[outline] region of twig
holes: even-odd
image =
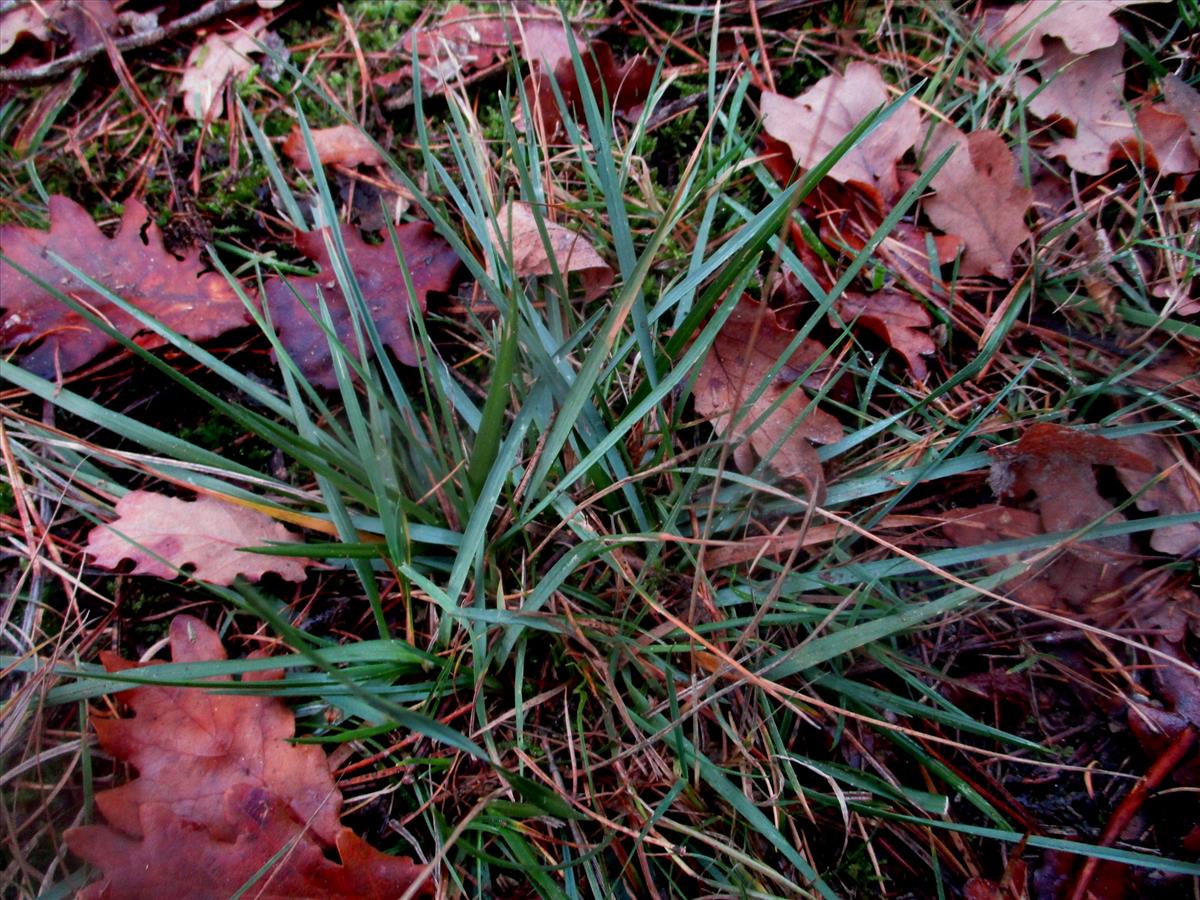
[[[152,45],[222,15],[254,5],[255,0],[212,0],[197,10],[149,31],[129,35],[114,42],[115,49],[120,52]],[[54,78],[81,65],[106,52],[105,42],[100,42],[85,49],[37,67],[26,69],[0,69],[0,83],[32,83]]]
[[[1154,762],[1142,780],[1123,798],[1107,824],[1099,842],[1099,847],[1109,847],[1113,845],[1153,790],[1182,762],[1196,741],[1198,732],[1196,728],[1189,723]],[[1083,900],[1088,894],[1088,889],[1100,865],[1100,857],[1090,856],[1081,869],[1070,900]]]

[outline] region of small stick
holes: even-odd
[[[113,42],[118,52],[152,45],[222,15],[253,5],[256,0],[212,0],[197,10],[149,31],[132,34]],[[0,83],[33,83],[54,78],[83,64],[106,52],[106,46],[103,41],[85,49],[39,66],[27,69],[0,69]]]
[[[1188,724],[1154,762],[1142,780],[1123,798],[1106,826],[1099,842],[1100,847],[1109,847],[1113,845],[1145,801],[1151,791],[1164,781],[1183,760],[1196,742],[1198,732],[1195,726]],[[1081,869],[1070,900],[1084,900],[1088,893],[1088,889],[1101,863],[1098,857],[1088,857]]]

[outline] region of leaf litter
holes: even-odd
[[[188,501],[137,489],[126,494],[116,504],[117,519],[110,525],[99,525],[90,532],[86,551],[101,568],[117,569],[124,559],[134,561],[133,574],[175,579],[181,567],[192,565],[194,577],[218,585],[230,586],[239,575],[255,581],[270,571],[289,581],[305,581],[306,574],[303,560],[244,552],[241,548],[296,542],[299,536],[259,511],[207,495]]]
[[[198,687],[139,686],[118,695],[134,714],[130,718],[93,717],[101,748],[137,769],[138,777],[117,788],[97,792],[94,802],[107,824],[72,827],[64,836],[71,850],[93,865],[102,875],[79,895],[94,900],[161,896],[200,899],[234,895],[259,874],[253,896],[277,898],[395,898],[413,886],[424,870],[408,859],[382,854],[339,823],[342,800],[324,751],[318,746],[292,744],[296,720],[284,701],[268,695],[214,693]],[[173,663],[219,662],[228,658],[217,633],[191,615],[173,617],[168,632]],[[126,672],[138,666],[106,651],[100,655],[108,672]],[[271,681],[278,673],[260,672],[244,676],[241,683]],[[327,859],[324,851],[335,847],[340,863]],[[230,676],[216,676],[211,683],[231,683]]]
[[[80,303],[122,334],[151,349],[165,343],[131,315],[58,265],[49,254],[57,255],[141,311],[188,338],[205,341],[246,325],[251,321],[240,299],[222,275],[203,271],[197,250],[179,259],[167,252],[161,232],[140,201],[127,199],[117,234],[108,239],[80,205],[63,196],[49,198],[50,229],[44,230],[9,224],[0,226],[0,250],[11,262],[0,262],[0,347],[6,350],[22,348],[21,365],[45,378],[76,370],[117,345],[114,338],[14,268],[13,263]]]
[[[350,268],[354,271],[368,313],[373,319],[383,346],[390,348],[402,365],[415,366],[421,362],[412,331],[411,316],[425,310],[430,293],[446,293],[460,264],[457,256],[427,222],[407,222],[396,226],[397,243],[404,262],[403,267],[387,232],[379,244],[368,244],[354,227],[339,226]],[[318,275],[270,279],[265,290],[272,321],[285,348],[307,378],[323,388],[334,389],[338,383],[327,335],[318,324],[326,309],[336,337],[357,357],[359,347],[349,300],[340,289],[323,231],[296,232],[293,239],[298,250],[321,269]],[[367,341],[361,349],[368,359],[374,356],[373,346]],[[410,298],[405,279],[405,266],[415,294]]]
[[[1113,442],[1089,431],[1037,422],[1053,413],[1065,423],[1095,422],[1108,416],[1107,395],[1092,392],[1092,375],[1106,378],[1119,365],[1116,384],[1138,390],[1139,405],[1154,403],[1145,391],[1171,397],[1172,413],[1187,409],[1195,392],[1193,336],[1186,330],[1172,331],[1171,355],[1125,369],[1124,362],[1144,348],[1123,307],[1162,300],[1162,316],[1177,330],[1186,305],[1190,275],[1180,258],[1152,253],[1150,240],[1130,239],[1110,199],[1123,200],[1124,181],[1131,169],[1170,177],[1157,184],[1148,209],[1169,223],[1196,167],[1196,92],[1176,75],[1125,82],[1125,62],[1141,71],[1117,21],[1132,22],[1124,3],[1021,3],[988,13],[984,30],[993,49],[1010,40],[1010,61],[1018,66],[1006,75],[996,53],[906,104],[802,200],[785,231],[814,280],[772,270],[757,303],[743,296],[695,373],[694,412],[708,424],[701,426],[699,443],[713,435],[734,444],[734,464],[765,482],[801,485],[811,499],[824,499],[826,478],[834,489],[857,490],[855,467],[868,474],[865,481],[890,478],[890,456],[914,466],[968,421],[1035,355],[1039,363],[1017,387],[1037,408],[1011,420],[1008,404],[980,423],[976,435],[1014,432],[1017,441],[992,453],[992,481],[997,502],[978,506],[982,480],[962,477],[917,486],[905,502],[919,514],[887,514],[870,531],[899,547],[988,545],[1004,539],[1028,539],[1044,549],[991,557],[980,564],[995,573],[1020,560],[1030,570],[1002,588],[1034,610],[1050,610],[1080,622],[1133,628],[1131,632],[1185,666],[1194,658],[1187,635],[1194,630],[1199,602],[1183,585],[1180,565],[1197,551],[1195,522],[1092,539],[1089,526],[1135,524],[1142,515],[1193,515],[1197,509],[1196,477],[1186,438],[1165,440],[1152,433]],[[280,784],[256,768],[245,782],[224,779],[225,755],[218,747],[212,775],[218,787],[200,797],[175,782],[159,797],[148,787],[116,789],[152,799],[123,808],[119,797],[97,805],[109,823],[98,831],[73,832],[70,846],[98,860],[109,887],[142,896],[146,890],[165,893],[169,882],[193,884],[201,893],[232,894],[285,844],[287,871],[268,876],[263,896],[371,895],[363,885],[341,880],[393,864],[332,821],[306,827],[296,799],[281,795]],[[530,72],[524,87],[542,137],[556,143],[566,136],[549,83],[552,75],[579,119],[583,86],[570,58],[570,40],[579,47],[586,80],[613,112],[613,136],[625,137],[623,117],[637,114],[655,67],[639,54],[625,55],[614,37],[657,14],[626,8],[609,20],[564,25],[559,12],[522,3],[504,7],[456,7],[424,14],[400,42],[418,52],[423,87],[432,94],[480,83],[482,90],[466,99],[485,109],[494,77],[514,46]],[[836,74],[805,78],[794,99],[774,90],[786,57],[774,29],[757,23],[712,37],[719,55],[761,40],[754,57],[740,56],[761,98],[767,155],[761,160],[781,183],[810,168],[865,116],[899,95],[918,75],[906,58],[829,48],[820,29],[805,38],[806,51]],[[407,222],[397,228],[400,251],[416,286],[411,298],[388,234],[378,243],[349,226],[337,226],[384,344],[406,366],[424,364],[411,325],[432,297],[452,290],[459,260],[426,223]],[[319,273],[267,281],[267,309],[283,343],[317,387],[337,388],[325,332],[311,317],[326,315],[354,358],[373,352],[360,344],[325,231],[296,232],[295,249],[316,264]],[[604,297],[617,276],[604,257],[609,245],[582,226],[591,196],[576,206],[555,201],[545,222],[548,243],[536,226],[530,205],[518,199],[501,208],[495,243],[512,245],[514,276],[539,280],[519,286],[533,298],[556,268],[580,286],[584,305]],[[216,518],[190,512],[127,515],[118,504],[116,528],[142,523],[146,540],[176,566],[196,565],[196,577],[220,586],[262,578],[268,570],[303,582],[305,567],[296,559],[239,553],[238,548],[298,537],[261,513],[245,539],[230,540],[235,526],[202,527],[210,539],[199,551],[187,551],[171,544],[178,520],[191,527]],[[1151,758],[1170,749],[1195,722],[1196,684],[1181,679],[1186,670],[1140,663],[1140,656],[1107,659],[1090,685],[1102,684],[1109,707],[1128,714],[1129,730]],[[848,545],[844,526],[789,527],[789,517],[766,505],[745,508],[747,538],[730,534],[705,558],[705,584],[691,588],[706,602],[710,584],[726,598],[758,585],[738,580],[763,555],[780,562],[789,549],[830,542],[830,566],[850,558],[852,566],[866,555]],[[934,637],[915,633],[903,648],[925,656],[920,678],[952,678],[979,659],[973,651],[945,662],[993,625],[986,615],[960,617]],[[1019,798],[1028,779],[981,773],[968,756],[966,782],[984,784],[1006,816],[1035,833],[1089,836],[1082,824],[1045,816],[1045,808],[1026,811]],[[974,896],[1024,895],[1027,873],[1018,856],[990,879],[979,875],[986,868],[966,841],[967,859],[941,853],[954,891]],[[313,136],[322,165],[374,168],[380,164],[360,128],[315,129]],[[896,410],[896,401],[920,415],[900,421],[884,440],[851,450],[826,469],[817,450]],[[847,726],[837,749],[856,769],[871,766],[890,778],[896,751],[880,746],[878,732]],[[1019,680],[1023,697],[1032,697],[1024,675],[1046,671],[1042,661],[1015,654],[1021,674],[992,668],[956,680],[972,684],[1002,707]],[[880,226],[924,165],[951,146],[957,148],[917,205],[877,245],[871,242]],[[58,354],[56,324],[66,308],[42,295],[27,306],[56,310],[47,329],[12,335],[19,362],[36,367],[39,353]],[[831,360],[817,363],[849,324],[883,341],[901,377],[874,366],[852,343],[839,352],[836,379]],[[366,83],[383,53],[361,55],[351,18],[342,13],[350,39],[332,56],[347,62],[345,84]],[[1028,148],[1023,133],[988,127],[1007,118],[1000,112],[1016,73],[1018,88],[1035,120]],[[865,270],[813,321],[815,294],[830,290],[844,265],[864,248],[871,249]],[[283,704],[253,713],[273,729],[265,744],[287,743],[296,726]],[[1089,665],[1064,627],[1053,635],[1050,653],[1064,669],[1080,660],[1072,678]],[[640,422],[626,442],[630,458],[653,458],[670,434],[652,435]],[[1057,729],[1041,720],[1055,711],[1044,695],[1022,708],[1040,720],[1019,724],[1037,735],[1070,734],[1077,722]],[[208,108],[195,107],[211,121],[233,71],[189,92]],[[859,620],[842,619],[843,594],[787,596],[787,603],[830,603],[830,618],[818,628]],[[310,163],[296,129],[282,142],[289,177]],[[1003,346],[961,383],[945,386],[996,334]],[[644,176],[691,147],[672,144],[664,130]],[[97,567],[119,566],[123,558],[135,560],[135,574],[152,562],[129,554],[129,544],[95,556]],[[1044,636],[1020,616],[1003,620],[1019,639],[1041,648]],[[651,28],[645,40],[653,53],[657,44],[678,46],[703,30],[658,34]],[[456,486],[453,473],[429,495],[447,518]],[[909,592],[903,580],[878,582],[906,605],[918,605],[925,588]],[[440,346],[455,377],[468,387],[475,368],[453,359],[456,348]],[[630,207],[635,208],[644,159],[628,157]],[[689,90],[692,71],[668,63],[663,71],[668,97],[676,79]],[[1058,869],[1078,893],[1099,884],[1076,867]],[[1014,644],[1003,630],[985,635],[998,663]],[[1069,368],[1074,391],[1069,401],[1056,392],[1055,367]],[[561,157],[546,160],[540,176],[558,193]],[[1030,191],[1047,172],[1057,182],[1058,198]],[[1063,283],[1102,309],[1098,316],[1064,296]],[[199,639],[207,659],[225,658],[216,636]],[[918,740],[937,742],[946,736],[922,717]],[[407,65],[373,82],[386,88],[411,76]],[[323,792],[325,782],[317,771],[289,780]],[[1092,767],[1090,736],[1084,736],[1074,761]],[[381,123],[365,96],[360,120],[375,129]],[[851,593],[876,604],[874,580]],[[352,192],[373,176],[341,173]],[[119,759],[126,759],[100,727],[101,747]],[[172,847],[188,846],[193,860],[166,859]],[[1056,877],[1050,857],[1029,879]],[[999,84],[974,81],[986,68],[1001,72]],[[174,767],[189,778],[210,778],[186,762]],[[812,327],[813,334],[788,351],[799,326]],[[321,608],[330,591],[308,593],[304,601]],[[725,599],[704,624],[718,632]],[[1046,534],[1084,531],[1047,547]],[[1122,774],[1135,771],[1136,749],[1120,764]],[[860,675],[881,686],[887,679],[870,668]],[[529,819],[527,828],[543,848],[538,820]],[[807,641],[804,629],[788,629],[787,640]],[[1128,892],[1135,883],[1124,875],[1112,882]],[[190,744],[211,749],[208,738],[189,735]],[[945,423],[909,432],[915,420]],[[164,566],[154,577],[175,578],[175,566]],[[679,234],[690,237],[691,223],[681,219]],[[774,14],[771,4],[759,4],[755,13]],[[886,18],[882,30],[890,39],[895,25]],[[130,622],[127,609],[117,609],[117,621]],[[1071,82],[1071,75],[1086,74],[1090,83]],[[248,508],[233,507],[243,525]],[[255,219],[274,228],[269,212]],[[655,262],[655,278],[670,262]],[[22,48],[33,34],[21,33]]]
[[[824,347],[812,339],[803,339],[774,376],[767,378],[791,343],[796,333],[782,327],[771,309],[743,298],[725,323],[699,369],[694,390],[696,411],[711,421],[717,433],[736,443],[733,457],[741,471],[751,472],[760,458],[781,478],[801,482],[813,498],[824,495],[824,472],[813,444],[829,444],[843,437],[843,427],[837,419],[817,406],[796,382],[818,390],[830,372],[823,363]]]

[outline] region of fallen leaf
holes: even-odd
[[[947,272],[962,248],[963,241],[956,235],[933,235],[931,231],[901,221],[879,244],[876,254],[892,274],[928,298],[947,295],[945,280],[935,279],[931,271],[931,259],[927,244],[927,235],[931,236],[940,272]]]
[[[847,322],[856,321],[874,333],[904,357],[914,377],[923,381],[928,373],[928,367],[922,356],[932,354],[936,348],[932,339],[926,331],[932,324],[932,319],[923,305],[906,294],[886,290],[873,294],[846,292],[836,302],[837,313]]]
[[[787,144],[797,165],[811,170],[864,118],[891,99],[877,67],[864,62],[854,61],[849,63],[843,76],[829,75],[797,98],[788,98],[773,92],[763,92],[762,109],[764,129],[770,136]],[[916,106],[910,103],[897,110],[835,164],[829,174],[834,180],[856,183],[876,192],[885,201],[895,197],[899,187],[895,163],[913,146],[920,134],[920,115]]]
[[[1184,119],[1188,129],[1193,150],[1200,156],[1200,92],[1185,82],[1175,74],[1169,74],[1163,80],[1163,91],[1165,102],[1170,111]]]
[[[1043,563],[1002,585],[1004,591],[1032,608],[1054,611],[1070,611],[1089,597],[1102,594],[1116,578],[1111,571],[1104,572],[1105,581],[1097,577],[1101,570],[1090,564],[1080,566],[1075,559],[1064,554],[1048,563]],[[972,547],[1004,541],[1033,537],[1043,533],[1040,516],[1035,511],[1010,508],[995,503],[975,507],[952,509],[944,513],[943,533],[958,547]],[[982,562],[988,573],[995,574],[1034,555],[1030,553],[1008,553],[986,558]],[[1067,597],[1061,592],[1064,586],[1069,591]]]
[[[427,93],[441,92],[458,76],[485,69],[508,57],[510,46],[518,47],[528,63],[540,61],[553,68],[562,58],[569,58],[569,40],[560,14],[554,9],[515,2],[506,8],[499,5],[491,7],[456,4],[446,9],[435,24],[412,27],[401,39],[400,45],[410,53],[416,52],[423,90]],[[410,69],[406,67],[376,79],[376,83],[387,86],[409,75]],[[584,40],[576,34],[577,45],[584,46]]]
[[[1153,667],[1153,684],[1162,706],[1145,703],[1129,703],[1128,718],[1130,729],[1150,759],[1158,758],[1187,728],[1200,729],[1200,681],[1189,670],[1159,658]],[[1154,642],[1155,649],[1175,659],[1184,666],[1195,668],[1200,662],[1189,651],[1183,638],[1173,641],[1160,635]],[[1200,786],[1200,758],[1192,752],[1171,774],[1176,783],[1192,788]],[[1171,598],[1177,607],[1188,607],[1193,616],[1200,608],[1200,597],[1184,587]]]
[[[348,829],[341,829],[335,844],[340,864],[327,859],[324,848],[292,813],[265,791],[240,783],[222,794],[225,821],[235,834],[230,840],[218,839],[210,830],[157,808],[148,808],[141,813],[142,839],[135,839],[107,826],[85,826],[68,830],[67,839],[72,851],[102,872],[102,879],[80,891],[79,900],[108,900],[170,897],[176,900],[207,900],[234,895],[282,850],[280,858],[254,884],[247,896],[262,900],[366,900],[392,900],[403,895],[425,870],[405,859],[389,856],[376,850]],[[432,892],[427,889],[419,891],[422,897]]]
[[[619,67],[610,46],[600,41],[594,41],[587,45],[578,45],[584,75],[603,114],[605,98],[611,110],[620,115],[633,117],[648,97],[656,68],[642,55],[633,56]],[[534,118],[548,137],[559,131],[563,115],[551,84],[551,72],[567,107],[578,120],[583,108],[583,90],[572,59],[567,55],[551,65],[547,62],[534,64],[532,73],[524,80],[524,91]],[[523,123],[518,115],[518,125]],[[543,59],[551,58],[549,53]]]
[[[219,118],[224,110],[223,90],[228,78],[239,78],[249,72],[253,64],[249,58],[249,54],[261,52],[255,40],[266,26],[266,20],[259,16],[243,29],[211,34],[202,42],[194,46],[187,59],[179,88],[185,111],[191,118],[202,121]]]
[[[1164,175],[1189,173],[1200,169],[1200,157],[1192,142],[1192,132],[1186,117],[1187,99],[1177,83],[1164,82],[1164,92],[1170,90],[1180,109],[1169,103],[1155,105],[1144,103],[1133,118],[1123,102],[1125,77],[1123,67],[1124,41],[1081,57],[1073,55],[1061,42],[1052,41],[1037,67],[1041,77],[1040,85],[1024,75],[1017,80],[1017,93],[1029,98],[1028,109],[1046,120],[1064,119],[1072,124],[1075,135],[1057,140],[1049,155],[1064,157],[1072,169],[1096,176],[1106,172],[1115,154],[1142,162]]]
[[[65,197],[54,195],[49,201],[50,231],[11,225],[0,226],[0,249],[10,260],[93,311],[117,330],[148,348],[164,344],[159,336],[145,333],[142,323],[57,266],[48,256],[52,251],[122,298],[170,328],[194,340],[207,340],[250,322],[239,297],[219,273],[201,273],[198,251],[179,259],[166,252],[160,231],[139,201],[127,199],[118,233],[108,240],[81,206]],[[43,377],[70,372],[118,344],[112,337],[22,275],[0,267],[0,347],[6,350],[37,344],[19,360],[22,366]]]
[[[1017,443],[992,451],[993,461],[990,481],[997,496],[1019,502],[1032,495],[1032,509],[1013,508],[997,504],[947,511],[943,531],[957,546],[966,547],[1048,533],[1073,532],[1097,520],[1116,522],[1125,520],[1099,492],[1094,465],[1118,466],[1141,472],[1154,470],[1150,461],[1123,443],[1058,425],[1042,423],[1029,427]],[[1031,607],[1061,612],[1081,613],[1096,621],[1120,609],[1122,576],[1136,564],[1129,535],[1120,535],[1071,543],[1047,560],[1045,550],[987,558],[982,562],[994,574],[1024,559],[1037,560],[1031,569],[1004,585],[1005,590]]]
[[[8,53],[23,34],[43,43],[51,38],[52,20],[53,13],[66,5],[65,0],[44,0],[40,3],[26,2],[0,14],[0,55]]]
[[[1122,148],[1123,152],[1136,162],[1140,162],[1144,151],[1147,164],[1163,175],[1188,174],[1200,170],[1200,158],[1192,145],[1192,135],[1185,119],[1162,104],[1142,105],[1135,117],[1137,129],[1135,137],[1126,140]]]
[[[554,269],[537,225],[537,220],[529,204],[520,202],[511,202],[499,212],[493,233],[498,245],[506,250],[511,247],[514,273],[520,277],[553,275]],[[590,243],[579,234],[542,218],[555,264],[562,275],[572,272],[578,273],[582,280],[586,300],[595,300],[612,286],[614,274],[612,268],[603,260]]]
[[[1022,185],[1015,157],[999,134],[992,131],[981,131],[966,135],[952,126],[943,124],[934,133],[926,158],[933,161],[952,146],[955,150],[929,183],[935,195],[924,203],[925,212],[938,229],[961,238],[965,248],[960,270],[963,275],[972,276],[988,273],[1000,278],[1008,278],[1011,273],[1011,258],[1017,247],[1030,238],[1031,234],[1025,223],[1025,216],[1033,198],[1032,191]]]
[[[961,250],[963,243],[957,235],[934,235],[932,231],[907,222],[898,222],[876,247],[874,254],[893,276],[908,284],[924,297],[946,296],[947,288],[945,280],[933,277],[927,239],[931,238],[940,273],[947,270]],[[829,191],[824,183],[813,194],[819,237],[828,247],[851,257],[861,251],[872,239],[882,222],[883,214],[862,196],[851,190]]]
[[[133,718],[92,717],[102,749],[138,769],[138,779],[96,795],[96,806],[108,824],[70,828],[65,835],[69,848],[101,871],[101,878],[79,894],[86,900],[151,897],[204,898],[235,895],[263,866],[269,866],[251,896],[278,898],[358,897],[387,898],[400,896],[424,870],[407,859],[383,855],[339,824],[342,797],[333,779],[327,758],[318,745],[294,745],[295,718],[283,701],[267,695],[220,694],[193,687],[142,686],[118,695],[134,712]],[[181,614],[170,622],[170,644],[174,663],[226,660],[218,635],[200,620]],[[126,670],[134,665],[111,654],[101,654],[108,671]],[[342,864],[327,860],[323,850],[336,847]],[[230,676],[216,676],[211,681],[230,683]]]
[[[1092,465],[1105,465],[1152,473],[1155,467],[1147,458],[1118,442],[1055,424],[1037,423],[1027,429],[1016,444],[992,450],[993,463],[989,481],[998,496],[1018,499],[1031,492],[1035,494],[1045,532],[1075,531],[1095,520],[1122,521],[1124,517],[1112,512],[1112,505],[1099,494]],[[1123,551],[1128,548],[1128,537],[1121,536],[1089,542],[1090,547],[1107,546]]]
[[[71,52],[78,52],[102,42],[104,32],[112,33],[117,30],[119,23],[115,5],[108,3],[91,3],[85,4],[76,0],[33,0],[17,5],[0,15],[0,56],[8,53],[23,34],[41,42],[51,41],[56,34],[65,35]]]
[[[995,506],[957,512],[954,524],[944,529],[961,547],[989,542],[1000,524],[1014,537],[1076,531],[1095,521],[1116,522],[1125,520],[1099,492],[1093,465],[1121,466],[1143,472],[1154,468],[1147,459],[1116,441],[1053,424],[1041,423],[1030,426],[1016,444],[991,451],[993,462],[989,481],[998,497],[1019,501],[1033,494],[1033,511]],[[1064,547],[1061,553],[1008,586],[1024,601],[1041,608],[1082,611],[1094,616],[1101,614],[1100,599],[1118,586],[1120,577],[1136,563],[1129,535],[1119,535],[1073,543]],[[1013,560],[989,562],[992,571],[1004,569]]]
[[[272,319],[283,343],[306,377],[315,384],[333,390],[338,384],[326,336],[296,295],[303,299],[318,316],[323,298],[339,339],[349,348],[356,347],[355,331],[350,309],[336,278],[322,231],[297,232],[294,239],[300,252],[320,266],[320,275],[269,280],[265,291]],[[366,243],[354,228],[343,225],[340,230],[349,262],[383,345],[390,348],[402,364],[414,366],[420,362],[410,326],[411,305],[401,267],[388,234],[378,246]],[[428,223],[404,223],[396,227],[397,239],[416,292],[416,306],[424,312],[428,293],[447,291],[460,262],[456,254]],[[366,347],[367,356],[374,355],[369,342]]]
[[[86,550],[100,568],[115,569],[127,558],[136,564],[131,573],[172,579],[178,576],[177,568],[192,563],[195,577],[216,585],[231,585],[239,574],[253,581],[272,571],[289,581],[303,581],[305,576],[303,559],[242,552],[241,547],[265,546],[271,542],[297,542],[300,537],[261,512],[204,495],[191,502],[137,489],[126,494],[116,504],[117,520],[91,529]]]
[[[1123,103],[1124,73],[1122,66],[1124,43],[1119,41],[1111,46],[1082,57],[1074,56],[1063,44],[1056,42],[1050,45],[1038,66],[1043,80],[1035,96],[1035,87],[1030,79],[1019,79],[1018,92],[1031,97],[1027,107],[1042,119],[1065,118],[1074,125],[1074,136],[1059,139],[1052,147],[1050,155],[1065,157],[1071,168],[1087,174],[1100,175],[1108,170],[1114,146],[1134,136],[1133,123]]]
[[[773,311],[744,297],[724,324],[700,367],[694,390],[696,411],[711,422],[718,435],[738,442],[733,459],[742,471],[754,469],[754,453],[783,478],[801,481],[815,499],[823,494],[824,474],[813,443],[829,444],[842,438],[843,428],[836,418],[816,407],[798,386],[772,411],[771,406],[820,359],[825,349],[814,340],[803,340],[777,375],[735,424],[734,419],[785,351],[796,333],[780,326]],[[805,378],[805,384],[816,388],[828,373],[820,366]]]
[[[1125,487],[1132,495],[1141,490],[1155,475],[1174,467],[1170,475],[1149,488],[1136,501],[1137,508],[1163,516],[1200,512],[1200,486],[1191,470],[1180,462],[1172,452],[1169,444],[1160,437],[1146,434],[1123,439],[1122,443],[1152,463],[1151,472],[1119,467],[1116,473]],[[1152,533],[1150,543],[1152,548],[1164,554],[1181,558],[1200,556],[1200,522],[1156,528]]]
[[[314,148],[321,163],[325,165],[340,165],[351,167],[362,165],[371,166],[382,166],[384,161],[375,146],[359,128],[346,124],[323,129],[317,129],[310,132]],[[311,167],[307,149],[299,126],[294,125],[283,145],[283,153],[302,171],[309,171]]]
[[[1009,7],[1004,13],[994,30],[986,29],[988,42],[997,47],[1013,42],[1006,55],[1015,60],[1040,58],[1043,54],[1043,40],[1048,37],[1059,38],[1074,55],[1082,55],[1111,46],[1120,39],[1119,25],[1111,16],[1116,10],[1144,0],[1032,0]]]
[[[1028,873],[1026,865],[1020,858],[1013,857],[999,882],[977,876],[969,879],[963,886],[964,900],[1029,900],[1028,883]]]

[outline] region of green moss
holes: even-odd
[[[262,471],[270,464],[275,448],[261,440],[249,438],[244,440],[246,433],[234,422],[222,415],[209,413],[193,425],[180,427],[177,432],[180,438],[223,455],[230,459]]]

